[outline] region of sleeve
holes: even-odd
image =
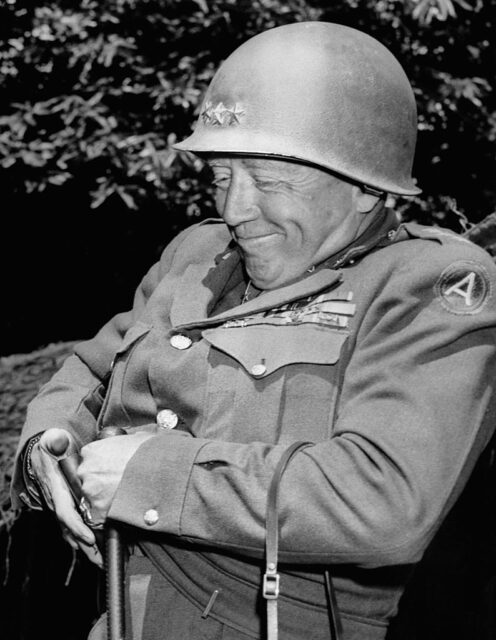
[[[492,434],[496,416],[494,382],[496,366],[496,307],[489,279],[483,305],[473,313],[448,309],[436,289],[442,268],[423,266],[419,276],[407,263],[378,285],[348,348],[351,355],[342,384],[342,394],[334,425],[333,437],[297,453],[286,470],[280,486],[280,559],[300,563],[353,563],[365,566],[416,563],[464,485],[478,457]],[[256,442],[245,444],[188,438],[173,438],[166,435],[149,440],[140,447],[128,465],[110,511],[110,516],[130,524],[246,555],[261,556],[264,544],[266,499],[270,478],[286,446]],[[143,515],[147,509],[155,509],[158,521],[145,525]]]
[[[76,345],[73,355],[66,360],[60,370],[42,387],[37,395],[28,406],[26,420],[21,433],[14,468],[11,492],[13,507],[18,508],[24,504],[32,508],[37,508],[39,504],[26,484],[24,469],[24,454],[28,443],[33,437],[49,428],[56,427],[68,430],[73,434],[80,447],[94,439],[95,435],[96,420],[103,403],[107,379],[111,371],[112,361],[125,333],[142,313],[149,298],[160,281],[169,269],[178,246],[189,230],[185,230],[170,243],[163,253],[159,262],[155,263],[142,280],[134,296],[132,310],[117,315],[104,325],[94,338]]]

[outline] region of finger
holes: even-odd
[[[45,484],[45,488],[49,488],[51,476],[57,476],[64,477],[59,465],[58,459],[48,447],[47,449],[47,442],[42,438],[33,446],[31,453],[31,467],[38,481]],[[53,429],[49,431],[57,431],[63,434],[66,433],[58,429]]]
[[[103,558],[96,544],[90,545],[82,542],[75,539],[70,532],[62,526],[62,534],[65,541],[74,549],[82,551],[88,558],[91,562],[95,564],[101,568],[103,568]]]
[[[93,532],[84,522],[81,516],[75,507],[71,496],[54,494],[55,513],[60,522],[70,533],[77,541],[89,545],[95,544],[95,537]]]
[[[58,470],[64,477],[66,484],[78,502],[81,497],[81,486],[77,474],[77,468],[80,461],[77,444],[72,436],[67,432],[61,429],[51,429],[40,439],[40,446],[53,458],[58,462],[57,466]]]
[[[52,486],[54,479],[57,475],[61,475],[56,462],[50,454],[38,442],[34,446],[31,453],[31,467],[48,507],[54,511],[54,505],[52,497]]]
[[[44,432],[39,442],[40,446],[50,455],[54,458],[57,459],[77,452],[77,447],[73,436],[68,431],[58,428],[51,428]]]
[[[62,536],[65,541],[74,549],[79,549],[79,545],[78,544],[71,534],[65,527],[61,526]]]
[[[54,511],[61,524],[79,541],[91,545],[95,543],[94,535],[90,528],[86,525],[78,512],[75,502],[57,462],[50,453],[41,446],[34,445],[32,456],[32,465],[36,467],[38,480],[48,506]],[[63,431],[53,429],[52,431]]]
[[[91,529],[86,525],[77,509],[73,496],[68,489],[63,476],[60,474],[52,476],[50,489],[54,506],[54,510],[57,517],[62,526],[70,532],[77,540],[91,545],[95,543],[95,538]]]
[[[80,542],[79,547],[83,553],[87,556],[90,561],[98,566],[103,569],[104,565],[103,558],[96,544],[90,545]]]

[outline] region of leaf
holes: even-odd
[[[97,190],[91,193],[92,199],[90,205],[91,209],[95,209],[101,206],[109,197],[115,193],[115,186],[114,186],[107,182],[105,182],[99,186]]]
[[[16,158],[13,156],[7,156],[0,161],[1,166],[6,169],[12,166],[16,163]]]
[[[121,187],[117,187],[116,191],[126,205],[129,209],[137,209],[137,206],[135,201],[131,195],[122,188]]]
[[[29,166],[38,167],[43,167],[47,162],[38,154],[32,151],[26,150],[21,153],[21,157],[24,163]]]
[[[199,7],[203,13],[207,14],[209,11],[208,5],[206,1],[207,0],[194,0],[194,1]]]
[[[70,173],[64,172],[63,173],[53,174],[48,177],[48,182],[53,185],[60,186],[66,182],[73,177]]]

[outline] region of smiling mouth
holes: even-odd
[[[248,236],[240,236],[236,234],[236,240],[240,245],[247,244],[254,244],[266,241],[274,238],[279,234],[273,233],[268,233],[268,234]]]

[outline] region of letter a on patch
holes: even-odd
[[[443,271],[435,286],[435,292],[443,307],[454,314],[473,314],[479,312],[482,308],[490,293],[490,280],[484,267],[478,263],[469,261],[460,261],[452,264]]]
[[[472,295],[476,281],[476,274],[472,271],[458,282],[450,287],[445,291],[445,295],[448,296],[452,294],[456,294],[461,296],[465,301],[465,306],[471,307],[473,303]]]

